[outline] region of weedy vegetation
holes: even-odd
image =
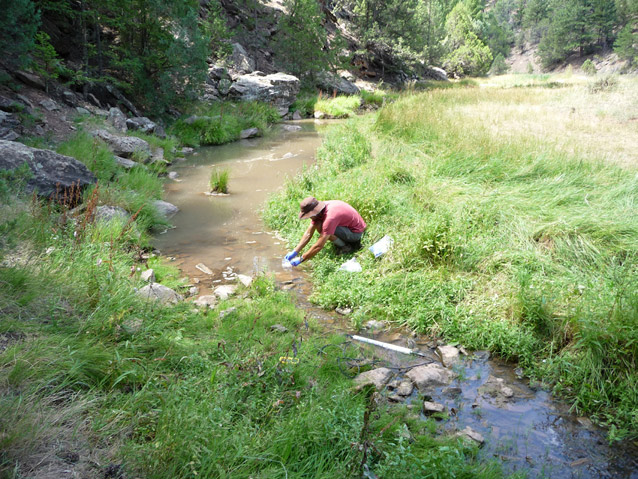
[[[305,227],[296,217],[299,201],[310,194],[321,199],[339,198],[353,205],[369,224],[363,244],[368,246],[388,233],[396,241],[390,252],[377,260],[365,249],[358,253],[363,272],[355,275],[338,270],[344,259],[329,251],[311,265],[316,286],[313,300],[323,307],[354,307],[353,322],[371,319],[389,320],[424,333],[437,334],[471,348],[487,348],[505,358],[519,362],[529,376],[553,383],[554,391],[571,402],[574,413],[587,414],[609,426],[610,439],[638,436],[638,376],[636,369],[638,354],[638,191],[635,124],[630,112],[638,107],[638,90],[634,79],[618,79],[616,87],[591,93],[584,79],[506,76],[476,82],[468,88],[435,89],[402,97],[372,116],[355,119],[329,133],[318,153],[316,166],[300,174],[269,202],[264,219],[295,243]],[[542,88],[549,82],[561,83],[562,89]]]

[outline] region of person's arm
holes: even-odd
[[[294,249],[295,252],[300,253],[303,249],[309,242],[313,235],[316,229],[316,227],[312,222],[310,225],[303,235],[299,243]]]
[[[307,261],[316,255],[323,248],[330,238],[330,235],[321,235],[317,241],[305,254],[301,255],[303,261]]]

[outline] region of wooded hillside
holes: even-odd
[[[289,0],[264,4],[254,0],[208,0],[199,2],[190,0],[2,0],[4,14],[0,22],[0,47],[6,70],[21,68],[31,69],[48,79],[57,79],[86,94],[90,85],[115,84],[142,104],[159,112],[176,102],[196,96],[204,81],[208,63],[218,60],[232,52],[231,44],[239,38],[249,38],[265,57],[262,63],[298,76],[310,87],[322,71],[349,69],[360,75],[401,81],[423,75],[429,65],[443,67],[449,75],[459,76],[501,73],[507,70],[506,58],[514,51],[536,45],[540,64],[549,70],[572,56],[615,51],[628,69],[635,68],[638,56],[638,0],[339,0],[335,1]]]

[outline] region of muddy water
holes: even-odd
[[[281,257],[286,251],[284,243],[264,227],[260,219],[260,209],[268,194],[282,187],[286,177],[313,163],[316,149],[321,141],[320,128],[313,122],[300,122],[301,130],[282,131],[267,138],[245,141],[219,147],[201,149],[174,169],[179,175],[179,181],[168,183],[166,200],[177,205],[181,211],[171,221],[177,227],[157,236],[155,245],[194,281],[199,281],[200,294],[206,294],[217,285],[233,283],[232,273],[247,274],[267,270],[274,274],[280,287],[295,293],[300,307],[324,324],[326,329],[346,334],[353,332],[347,319],[333,312],[324,311],[309,303],[310,284],[302,272],[281,270]],[[524,472],[529,478],[611,478],[638,479],[638,447],[630,443],[607,445],[604,431],[597,428],[587,419],[570,414],[567,406],[553,399],[547,391],[518,376],[515,366],[492,359],[484,352],[470,352],[454,369],[459,376],[451,385],[430,391],[426,399],[445,405],[447,418],[439,421],[441,433],[451,434],[469,426],[486,439],[479,452],[483,458],[500,460],[506,472]],[[361,362],[393,368],[399,381],[411,366],[430,362],[441,363],[435,352],[436,344],[425,338],[411,338],[409,333],[396,330],[362,331],[357,334],[404,346],[417,347],[424,357],[408,356],[353,342],[348,347],[343,364],[358,356]],[[230,170],[229,197],[212,197],[205,195],[211,170],[221,166]],[[484,391],[489,377],[501,379],[514,394],[504,399]],[[410,396],[401,400],[421,415],[423,396],[414,391]],[[212,275],[201,272],[196,266],[201,263],[211,269]],[[393,392],[386,390],[381,394],[390,397]]]
[[[304,168],[313,164],[316,150],[320,143],[320,132],[327,124],[310,121],[303,121],[281,126],[280,130],[267,137],[241,141],[218,147],[201,148],[182,163],[171,168],[179,174],[177,181],[167,182],[165,199],[179,207],[181,211],[170,220],[175,227],[157,236],[154,245],[166,256],[174,258],[174,263],[194,281],[199,281],[200,292],[204,293],[220,284],[231,283],[232,273],[249,275],[264,270],[281,274],[290,279],[298,275],[281,271],[281,260],[286,245],[271,232],[265,229],[260,217],[260,211],[269,194],[282,187],[287,177],[292,177]],[[207,196],[210,174],[214,168],[229,169],[229,196]],[[195,267],[201,263],[212,271],[213,275],[206,274]]]

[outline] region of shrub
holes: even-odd
[[[582,64],[581,68],[583,72],[587,75],[592,76],[596,74],[597,73],[597,69],[593,62],[592,63],[591,59],[588,59]]]
[[[607,75],[592,82],[588,86],[588,91],[593,94],[599,93],[607,91],[614,90],[618,83],[618,79],[613,75]]]
[[[503,55],[499,53],[494,60],[490,69],[489,73],[492,75],[500,75],[505,73],[509,70],[509,66],[507,64]]]

